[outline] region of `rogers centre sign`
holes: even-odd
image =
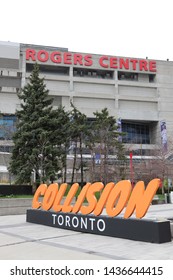
[[[105,207],[106,212],[109,217],[114,217],[120,214],[125,207],[124,219],[128,219],[134,212],[136,209],[136,218],[142,218],[146,213],[151,203],[153,198],[159,187],[160,183],[160,179],[154,179],[149,182],[148,186],[145,188],[143,181],[138,181],[133,189],[129,180],[123,180],[117,183],[110,182],[105,186],[100,182],[96,182],[92,184],[88,183],[82,188],[74,204],[72,202],[79,188],[79,183],[74,183],[71,187],[66,197],[64,202],[62,202],[64,195],[67,190],[67,184],[65,183],[61,184],[59,187],[57,183],[50,184],[47,188],[47,184],[41,184],[36,191],[33,200],[32,204],[32,208],[37,209],[42,208],[42,210],[47,211],[51,210],[55,213],[60,212],[77,214],[79,212],[83,215],[87,215],[92,213],[95,216],[99,216]],[[97,192],[101,192],[100,198],[97,201],[96,194]],[[54,223],[55,221],[56,214],[54,216]],[[43,198],[41,202],[40,200],[41,196]],[[83,202],[87,201],[87,203]]]
[[[83,54],[67,52],[63,52],[57,51],[49,52],[45,50],[39,50],[39,51],[32,49],[27,49],[26,52],[26,59],[27,61],[38,62],[38,61],[43,63],[50,62],[50,61],[58,65],[72,65],[85,67],[89,67],[93,66],[93,58],[92,54]],[[152,60],[141,59],[131,58],[126,58],[110,56],[98,56],[98,63],[101,68],[107,69],[107,68],[111,69],[128,70],[148,72],[156,72],[156,61]]]

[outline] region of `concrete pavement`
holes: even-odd
[[[78,260],[97,260],[101,259],[114,260],[160,260],[173,260],[173,241],[171,242],[160,244],[155,244],[110,237],[84,233],[44,226],[42,225],[27,223],[26,220],[26,215],[14,215],[10,216],[0,216],[0,260],[14,260],[25,259],[32,260],[36,259],[39,260],[43,259],[52,260]],[[151,205],[145,218],[157,219],[161,220],[166,219],[173,219],[173,204],[165,204],[161,205]]]

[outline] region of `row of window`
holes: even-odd
[[[109,79],[113,79],[114,77],[114,71],[108,70],[91,69],[81,68],[75,67],[77,68],[73,68],[73,76],[76,77],[86,77],[90,78]],[[69,67],[58,66],[44,65],[39,65],[40,73],[44,74],[63,75],[68,75],[69,77]],[[134,81],[138,81],[139,79],[139,75],[138,73],[130,72],[126,72],[118,71],[118,80]],[[146,74],[146,80],[148,80],[148,82],[154,82],[155,78],[155,74]],[[26,66],[26,70],[27,72],[31,72],[33,69],[33,64],[28,64],[27,62]]]
[[[150,144],[150,129],[149,124],[135,123],[122,122],[121,127],[122,125],[122,130],[125,134],[122,138],[122,142],[125,143],[144,144]],[[2,115],[0,119],[0,139],[3,140],[8,140],[12,139],[12,136],[16,128],[16,116],[12,115]]]
[[[12,153],[13,146],[8,146],[10,145],[6,146],[8,145],[0,145],[0,153]]]
[[[15,90],[17,94],[20,90],[20,88],[12,87],[15,89]],[[0,92],[3,91],[3,88],[7,88],[5,86],[3,87],[0,86]]]
[[[50,65],[39,65],[39,70],[41,74],[45,74],[60,75],[69,75],[69,67],[57,67],[59,66],[55,67]],[[28,64],[27,62],[26,67],[26,72],[32,72],[34,65],[35,64]]]
[[[109,79],[113,79],[114,73],[113,71],[99,70],[90,69],[78,68],[74,68],[73,71],[73,76],[82,77],[94,78]]]
[[[22,73],[21,72],[17,72],[6,70],[0,70],[0,76],[9,77],[16,77],[21,78],[22,77]]]
[[[118,74],[118,80],[133,81],[138,81],[139,79],[139,75],[138,73],[130,72],[123,72],[119,71]],[[155,81],[155,76],[157,75],[153,74],[148,74],[144,76],[146,77],[145,81],[147,81],[151,83]]]

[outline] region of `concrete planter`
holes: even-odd
[[[0,201],[0,216],[9,215],[13,215],[26,214],[26,210],[31,208],[32,202],[32,198],[1,198]]]
[[[33,198],[0,198],[0,216],[11,215],[15,215],[26,214],[26,210],[32,208],[32,202]],[[65,197],[62,199],[62,203],[64,203]],[[75,201],[75,199],[73,199],[72,202],[73,204]]]

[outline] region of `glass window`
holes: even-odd
[[[5,145],[2,146],[1,144],[0,148],[0,152],[5,153],[11,153],[13,148],[13,146],[9,146]]]
[[[126,133],[123,137],[123,143],[127,143],[142,144],[150,144],[149,126],[149,124],[137,123],[128,123],[122,122],[122,131]]]
[[[14,132],[16,128],[16,116],[12,115],[4,115],[0,117],[0,140],[11,140]]]
[[[105,70],[92,69],[78,68],[74,68],[73,71],[73,75],[77,77],[87,77],[92,78],[109,79],[113,79],[114,73],[113,71]]]
[[[123,72],[119,71],[118,74],[118,80],[127,80],[138,81],[138,73],[130,72]]]

